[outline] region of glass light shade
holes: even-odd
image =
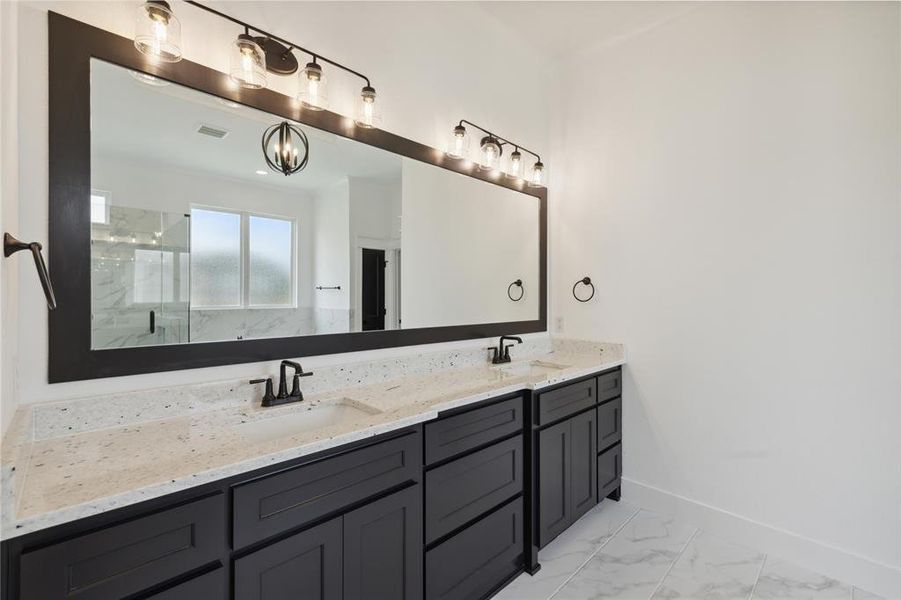
[[[469,137],[466,133],[465,127],[460,126],[456,126],[447,140],[446,154],[451,157],[461,159],[466,158],[469,153]]]
[[[529,173],[528,182],[531,187],[540,187],[546,185],[547,173],[547,168],[538,160],[531,168]]]
[[[137,7],[136,11],[134,44],[137,50],[154,59],[165,62],[178,62],[182,59],[181,38],[181,28],[179,20],[176,18],[166,2],[151,0]]]
[[[507,161],[506,169],[505,170],[507,177],[514,179],[520,179],[523,177],[524,169],[524,164],[522,155],[517,148],[510,155]]]
[[[479,155],[479,165],[482,170],[495,170],[499,167],[501,158],[502,150],[497,139],[487,136],[481,140]]]
[[[367,128],[378,127],[381,123],[381,117],[380,104],[376,102],[376,94],[374,88],[367,86],[362,89],[360,100],[358,101],[357,112],[355,117],[355,121],[359,126]]]
[[[230,67],[229,73],[230,79],[242,87],[252,89],[259,89],[266,86],[265,55],[261,47],[248,34],[240,34],[229,53]]]
[[[324,110],[327,106],[327,82],[320,66],[315,63],[308,63],[304,69],[300,72],[299,78],[300,86],[298,98],[302,103],[304,107],[314,110]]]

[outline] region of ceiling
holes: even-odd
[[[476,3],[482,10],[525,41],[553,59],[559,60],[578,52],[613,44],[653,28],[696,8],[701,2],[649,2],[535,1],[496,1]]]
[[[308,166],[303,171],[287,177],[268,168],[262,154],[261,139],[264,129],[284,119],[247,107],[225,102],[216,97],[174,84],[156,86],[137,80],[128,69],[93,59],[91,76],[92,128],[92,154],[174,167],[182,171],[196,172],[291,190],[313,190],[330,185],[347,177],[387,179],[400,176],[401,158],[389,152],[306,126],[301,127],[309,138],[310,158]],[[201,124],[227,131],[227,135],[220,140],[197,132]]]

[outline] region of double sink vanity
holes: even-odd
[[[529,179],[428,146],[265,87],[238,86],[231,75],[188,60],[156,61],[138,39],[128,39],[52,12],[48,14],[48,124],[55,151],[48,164],[50,277],[55,295],[48,321],[48,384],[67,383],[67,395],[90,396],[73,382],[137,374],[165,386],[167,372],[249,363],[255,376],[282,360],[278,384],[267,378],[140,390],[47,403],[36,397],[21,405],[2,439],[2,600],[211,599],[477,600],[489,597],[520,573],[539,570],[538,551],[603,498],[619,499],[623,346],[549,337],[548,332],[547,192],[540,177]],[[295,168],[273,171],[269,141],[274,130],[294,136]],[[136,11],[159,32],[172,19],[171,6],[151,0]],[[340,353],[378,350],[382,359],[336,365]],[[520,149],[489,134],[481,145],[512,158]],[[416,345],[473,341],[454,350],[416,354]],[[482,128],[462,119],[453,130],[455,145]],[[493,353],[480,341],[501,337]],[[367,79],[363,100],[375,98]]]
[[[556,339],[525,343],[509,365],[490,365],[482,349],[420,355],[416,358],[323,367],[305,381],[306,399],[282,406],[261,408],[260,395],[243,381],[55,403],[20,410],[4,443],[3,598],[24,600],[58,598],[253,598],[486,599],[520,573],[538,569],[537,551],[606,496],[619,499],[622,346]],[[140,410],[155,395],[159,412]]]

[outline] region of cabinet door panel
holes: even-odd
[[[342,600],[342,523],[339,517],[257,551],[235,561],[235,600]]]
[[[571,420],[566,420],[539,432],[539,525],[538,530],[539,546],[543,547],[572,523],[571,514],[572,507],[570,486],[571,476]]]
[[[544,391],[539,394],[537,402],[537,409],[535,415],[537,425],[544,425],[577,413],[596,404],[597,400],[597,382],[595,378],[569,384],[550,391]]]
[[[51,598],[87,600],[125,597],[159,584],[216,560],[226,546],[225,529],[225,500],[222,494],[210,497],[134,519],[23,554],[21,558],[21,599],[26,600]]]
[[[615,397],[621,396],[622,390],[622,370],[618,368],[616,369],[599,375],[597,381],[598,400],[602,402]]]
[[[618,444],[598,456],[598,461],[597,466],[599,495],[600,499],[605,497],[619,487],[621,482],[622,454],[622,445]]]
[[[598,449],[601,450],[608,448],[622,439],[622,398],[617,398],[600,405],[598,409]]]
[[[522,437],[515,437],[488,447],[427,472],[425,477],[426,489],[426,543],[431,543],[514,496],[522,490]]]
[[[522,568],[524,556],[523,537],[523,513],[522,498],[517,498],[437,546],[426,553],[426,599],[431,600],[477,600],[482,598]]]
[[[594,409],[571,418],[572,433],[571,452],[571,492],[572,504],[571,517],[573,522],[597,504],[597,453],[596,412]]]
[[[523,422],[523,402],[521,396],[513,398],[452,416],[440,418],[436,422],[425,424],[425,460],[428,465],[459,454],[522,430]]]
[[[234,547],[238,549],[316,520],[352,504],[409,481],[416,481],[421,473],[421,440],[419,434],[411,434],[360,448],[333,457],[329,457],[235,486],[233,492]]]
[[[344,600],[419,600],[422,596],[422,504],[420,486],[414,486],[350,512],[344,516]]]

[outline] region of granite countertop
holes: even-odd
[[[3,540],[263,467],[433,419],[441,411],[524,389],[539,389],[625,363],[622,345],[568,342],[497,368],[488,364],[469,364],[408,373],[370,383],[362,376],[359,384],[308,393],[304,402],[269,408],[260,408],[258,399],[227,399],[211,403],[193,402],[188,410],[176,410],[160,419],[153,410],[133,419],[117,414],[115,425],[92,430],[78,420],[104,424],[104,419],[84,419],[83,411],[96,410],[98,402],[92,400],[19,408],[3,441],[2,461],[3,493],[0,503]],[[244,423],[292,415],[335,403],[358,407],[328,426],[297,433],[257,436],[242,432]],[[169,394],[163,401],[166,409],[178,404]]]

